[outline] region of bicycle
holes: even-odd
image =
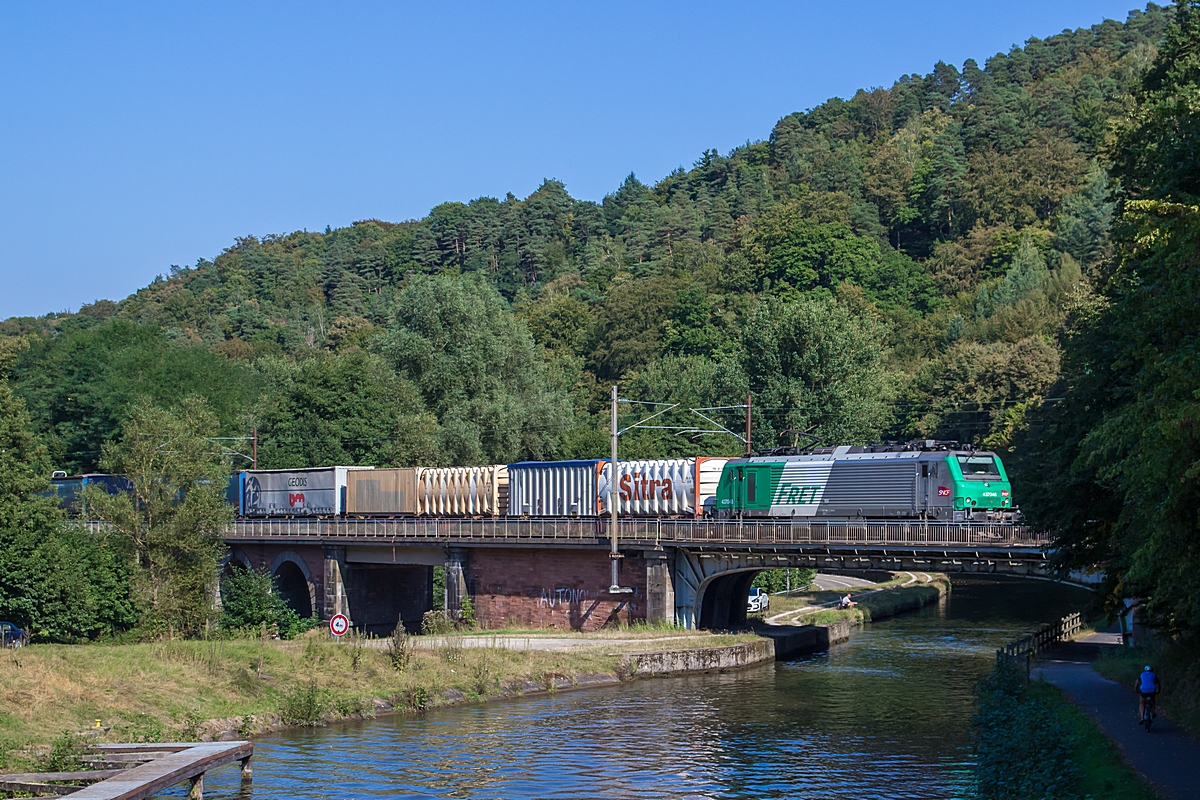
[[[1156,699],[1154,694],[1145,696],[1143,704],[1142,723],[1147,733],[1150,733],[1152,722],[1156,715],[1155,710]]]

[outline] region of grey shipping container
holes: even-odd
[[[288,470],[260,470],[246,471],[244,475],[242,508],[244,516],[335,516],[343,513],[348,471],[372,470],[374,467],[337,466],[333,467]]]

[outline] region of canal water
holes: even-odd
[[[401,715],[257,739],[252,787],[240,788],[236,769],[223,769],[206,776],[206,798],[413,798],[845,798],[960,798],[970,796],[972,689],[980,675],[990,669],[997,646],[1089,603],[1087,591],[1042,581],[958,578],[950,596],[937,605],[865,627],[826,653],[731,673],[638,681],[628,685],[433,711],[421,717]]]

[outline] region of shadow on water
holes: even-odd
[[[255,780],[250,789],[240,789],[236,770],[219,770],[206,778],[206,798],[279,798],[450,797],[515,798],[678,797],[747,798],[958,798],[970,795],[972,686],[993,662],[995,647],[1039,625],[1090,603],[1090,592],[1047,582],[1004,579],[959,578],[950,596],[935,606],[866,627],[826,653],[732,673],[641,681],[625,686],[432,711],[419,718],[402,715],[262,738],[256,743]]]

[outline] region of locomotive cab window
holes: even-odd
[[[997,480],[1001,477],[992,456],[974,455],[969,456],[959,455],[957,460],[965,478],[970,479],[984,480],[991,479]]]
[[[748,503],[752,503],[756,502],[756,471],[749,471],[746,475],[746,498]]]

